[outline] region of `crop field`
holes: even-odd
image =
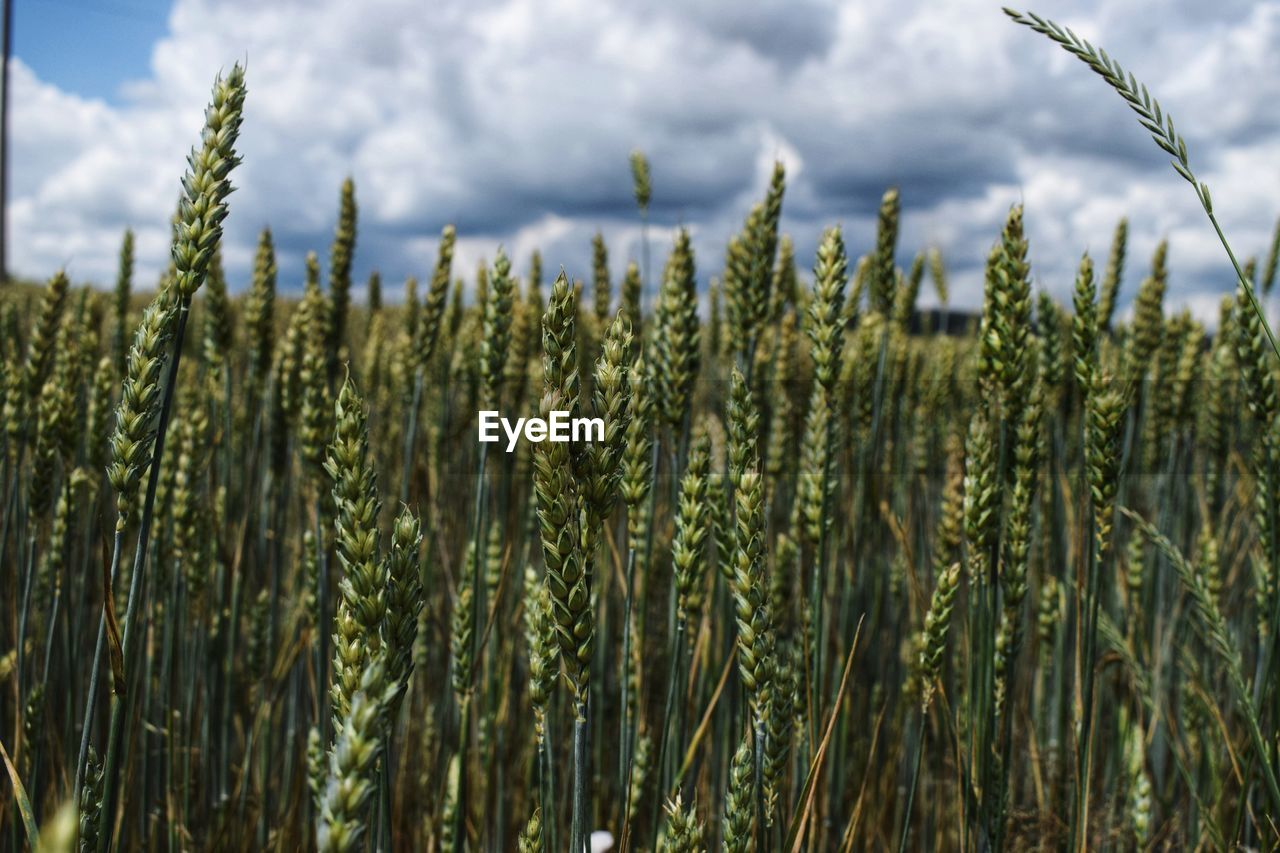
[[[369,280],[365,299],[353,299],[352,263],[360,244],[357,186],[342,184],[328,256],[308,256],[302,293],[278,280],[271,230],[262,230],[250,282],[229,282],[221,262],[222,222],[236,209],[237,141],[254,77],[236,64],[217,77],[181,186],[168,271],[154,288],[133,282],[133,235],[124,235],[116,286],[73,288],[65,274],[0,290],[0,850],[679,851],[1276,849],[1280,841],[1280,355],[1263,309],[1280,267],[1280,233],[1253,258],[1233,253],[1183,139],[1150,93],[1106,54],[1049,21],[1009,11],[1025,37],[1076,56],[1127,102],[1221,238],[1226,279],[1217,329],[1166,308],[1167,244],[1149,259],[1129,257],[1124,219],[1099,257],[1081,256],[1069,306],[1040,291],[1020,205],[991,236],[980,315],[950,310],[947,257],[898,240],[905,197],[884,191],[873,245],[852,246],[834,225],[805,258],[779,226],[788,180],[781,163],[721,257],[696,256],[688,231],[645,242],[620,280],[610,280],[609,246],[597,236],[592,270],[494,248],[478,270],[454,265],[455,228],[441,224],[434,267],[403,284]],[[646,226],[663,168],[636,151],[630,161],[637,221]],[[1132,315],[1116,310],[1124,281],[1139,283]],[[930,290],[941,308],[916,308]]]

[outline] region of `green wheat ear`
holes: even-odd
[[[664,805],[664,809],[668,817],[665,836],[659,848],[667,853],[698,853],[704,849],[706,830],[705,824],[697,817],[696,803],[690,802],[686,810],[681,793],[677,792],[675,798]]]
[[[1267,748],[1265,735],[1261,732],[1257,707],[1243,674],[1243,661],[1215,598],[1206,581],[1168,538],[1136,512],[1122,506],[1121,511],[1144,537],[1159,550],[1173,568],[1178,579],[1190,598],[1199,632],[1205,644],[1220,660],[1228,681],[1243,712],[1271,799],[1273,807],[1280,807],[1280,785],[1277,781],[1274,765]]]
[[[921,704],[926,710],[932,702],[940,675],[955,598],[961,579],[960,563],[956,562],[940,573],[919,639],[919,664],[922,676]]]
[[[277,264],[272,234],[269,228],[264,228],[260,234],[256,252],[250,292],[245,311],[250,345],[251,375],[255,388],[259,393],[270,371],[275,341],[275,310],[277,275]]]
[[[340,194],[340,211],[330,255],[329,286],[331,321],[328,329],[330,354],[336,359],[340,349],[345,343],[350,302],[351,272],[356,239],[357,209],[354,182],[349,176],[343,182]]]
[[[635,150],[630,155],[630,162],[633,180],[633,192],[637,205],[642,211],[648,209],[651,198],[651,182],[649,162],[643,151]]]
[[[1261,320],[1273,351],[1280,359],[1280,349],[1252,287],[1228,242],[1216,218],[1209,189],[1206,183],[1198,179],[1191,168],[1184,139],[1175,129],[1172,116],[1162,111],[1159,102],[1149,94],[1147,88],[1102,49],[1079,37],[1070,29],[1030,12],[1022,13],[1005,6],[1003,10],[1013,21],[1046,36],[1087,65],[1115,90],[1138,116],[1139,122],[1150,134],[1156,145],[1173,158],[1171,164],[1176,172],[1192,185],[1202,206],[1231,262],[1240,284],[1244,289],[1254,310]]]
[[[147,308],[137,329],[127,359],[127,372],[116,413],[116,425],[110,440],[111,459],[107,472],[108,481],[117,494],[117,530],[124,530],[134,515],[140,486],[152,460],[151,455],[154,442],[154,423],[159,412],[162,387],[161,374],[166,363],[166,349],[170,336],[169,329],[174,310],[170,307],[154,303]]]
[[[227,210],[226,200],[232,189],[228,175],[241,161],[234,148],[239,133],[246,90],[243,68],[237,63],[225,78],[219,77],[215,82],[211,102],[206,111],[206,124],[200,148],[192,150],[188,160],[190,168],[183,180],[183,188],[171,251],[178,291],[185,299],[190,299],[204,282],[215,246],[219,243]]]
[[[128,343],[128,319],[131,297],[134,260],[134,235],[132,230],[126,229],[123,238],[119,258],[119,268],[115,287],[113,304],[114,312],[112,346],[114,360],[123,372]]]
[[[376,474],[369,460],[367,411],[349,376],[340,390],[334,408],[334,432],[323,467],[332,481],[336,552],[342,571],[335,622],[334,681],[331,689],[335,720],[340,721],[349,713],[350,704],[373,655],[381,653],[383,621],[386,616],[390,566],[380,559],[377,521],[381,507],[377,491]],[[401,672],[393,668],[390,679],[397,684]],[[405,530],[401,545],[413,538],[410,531]],[[396,668],[401,662],[393,660],[390,665]]]
[[[752,735],[748,730],[731,762],[729,783],[727,787],[723,821],[723,849],[732,853],[744,853],[752,847],[751,843],[753,830],[754,806],[752,802],[752,776],[753,768]]]
[[[544,848],[541,813],[536,807],[525,827],[521,832],[518,841],[518,847],[519,853],[542,853]]]
[[[80,851],[96,850],[97,842],[97,827],[101,804],[103,771],[102,764],[92,745],[89,750],[84,782],[80,792]]]

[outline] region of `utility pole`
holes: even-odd
[[[8,283],[7,252],[8,221],[7,216],[7,200],[9,192],[8,121],[10,104],[9,91],[9,62],[11,54],[13,22],[12,0],[2,0],[3,8],[2,59],[3,63],[0,67],[0,284]]]

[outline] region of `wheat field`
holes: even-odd
[[[787,180],[781,163],[721,257],[696,257],[688,231],[650,245],[613,281],[604,237],[594,239],[592,270],[560,269],[555,258],[508,256],[500,247],[475,271],[454,265],[455,228],[441,228],[434,267],[386,300],[378,274],[352,299],[359,222],[355,184],[342,184],[327,262],[311,254],[302,288],[278,280],[271,230],[262,231],[250,281],[228,282],[220,258],[248,82],[240,65],[218,77],[182,182],[168,271],[154,288],[134,287],[132,234],[124,236],[115,288],[72,287],[66,275],[0,289],[0,693],[0,850],[664,851],[1275,849],[1280,842],[1280,406],[1277,347],[1263,309],[1280,267],[1280,239],[1237,261],[1172,118],[1115,60],[1049,20],[1008,13],[1080,59],[1122,97],[1195,193],[1231,264],[1216,329],[1166,307],[1167,244],[1147,260],[1127,257],[1128,221],[1119,221],[1106,257],[1080,257],[1070,306],[1039,288],[1019,205],[991,238],[980,314],[950,310],[947,259],[935,248],[900,245],[898,190],[883,193],[874,244],[855,248],[834,225],[804,259],[780,227]],[[482,442],[484,411],[530,420],[560,412],[598,427],[564,442],[530,422]],[[663,171],[637,151],[630,162],[637,218],[645,229]],[[1127,320],[1117,305],[1124,281],[1141,282]],[[917,308],[930,289],[940,309]]]

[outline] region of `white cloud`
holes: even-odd
[[[270,223],[281,251],[282,286],[297,284],[306,250],[327,251],[342,177],[355,177],[360,211],[356,281],[378,266],[391,293],[398,278],[428,274],[441,225],[457,222],[462,273],[504,244],[522,270],[533,247],[541,247],[546,268],[586,277],[590,234],[604,230],[616,276],[639,250],[626,155],[639,146],[653,159],[656,269],[676,224],[695,225],[699,273],[708,278],[722,267],[724,240],[762,190],[773,156],[791,167],[783,227],[795,236],[801,267],[808,267],[822,226],[841,222],[853,253],[870,246],[880,191],[900,185],[905,211],[902,253],[937,243],[953,264],[957,303],[978,304],[982,261],[1010,204],[1023,200],[1038,282],[1065,299],[1080,251],[1104,258],[1116,218],[1130,216],[1132,240],[1126,297],[1132,294],[1150,251],[1162,236],[1172,239],[1170,304],[1217,305],[1209,294],[1229,279],[1222,254],[1191,193],[1103,82],[1046,40],[1008,22],[995,4],[966,0],[944,4],[770,0],[747,7],[724,0],[480,0],[341,2],[176,0],[166,37],[154,46],[149,78],[132,82],[116,107],[59,91],[14,61],[12,264],[18,273],[39,277],[66,263],[75,278],[111,282],[121,230],[137,230],[139,282],[149,284],[166,263],[167,228],[186,151],[194,140],[216,70],[247,59],[250,91],[226,241],[233,286],[244,285],[257,229]],[[1269,117],[1280,90],[1280,4],[1192,4],[1067,4],[1061,0],[1038,11],[1061,18],[1130,64],[1182,123],[1196,166],[1215,189],[1223,223],[1243,254],[1265,250],[1277,206],[1270,188],[1280,185],[1280,124]]]

